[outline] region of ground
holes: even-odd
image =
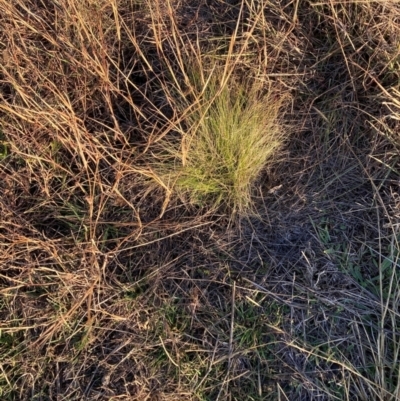
[[[400,48],[400,4],[395,1],[204,0],[194,4],[185,0],[100,0],[63,2],[0,0],[0,385],[1,400],[205,400],[396,400],[400,398],[399,242]]]

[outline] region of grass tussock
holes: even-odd
[[[184,123],[186,127],[183,131],[179,152],[165,145],[164,152],[177,155],[167,177],[182,195],[186,194],[192,203],[203,204],[210,204],[215,207],[223,203],[231,208],[231,212],[243,214],[248,213],[251,205],[253,185],[267,164],[273,162],[288,135],[281,123],[283,101],[278,94],[266,93],[250,84],[235,82],[231,80],[225,83],[219,82],[216,77],[219,73],[214,70],[211,76],[200,82],[195,83],[194,103],[189,103],[185,97],[179,101],[186,117]]]
[[[0,1],[0,400],[35,400],[217,400],[365,400],[394,401],[400,398],[399,172],[400,104],[400,5],[395,1],[220,1],[130,0],[49,2],[33,0]]]

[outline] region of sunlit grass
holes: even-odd
[[[252,188],[263,169],[277,158],[278,153],[289,133],[282,126],[282,112],[283,96],[261,88],[254,83],[237,81],[233,79],[223,82],[218,77],[218,73],[214,70],[210,77],[201,82],[194,80],[193,90],[195,102],[193,106],[184,98],[178,98],[178,104],[188,117],[184,121],[186,129],[182,129],[183,137],[179,151],[169,142],[164,150],[175,156],[174,162],[169,165],[168,177],[174,184],[176,190],[183,195],[187,195],[192,203],[200,205],[208,204],[215,208],[222,204],[227,205],[233,213],[246,213],[251,209]]]

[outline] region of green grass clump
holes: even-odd
[[[215,207],[225,203],[235,213],[241,214],[250,211],[252,188],[257,178],[266,165],[275,159],[278,150],[282,145],[287,135],[280,123],[283,99],[269,91],[263,91],[254,84],[229,80],[225,83],[218,80],[214,74],[204,85],[196,85],[196,101],[194,107],[189,105],[186,99],[181,102],[185,109],[187,129],[183,136],[180,152],[174,154],[178,155],[180,165],[177,169],[175,162],[169,173],[178,191],[182,194],[188,194],[192,203],[201,205],[206,202]]]

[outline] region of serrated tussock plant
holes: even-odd
[[[173,162],[167,163],[166,173],[175,190],[194,204],[215,207],[226,205],[233,213],[245,214],[251,210],[252,189],[261,172],[268,164],[276,160],[278,152],[287,137],[287,133],[282,124],[284,97],[273,91],[263,88],[253,80],[238,81],[231,78],[225,80],[217,69],[205,80],[203,72],[189,74],[191,82],[190,96],[178,96],[178,106],[185,117],[182,129],[182,140],[179,146],[167,141],[164,149],[167,154],[173,155]]]

